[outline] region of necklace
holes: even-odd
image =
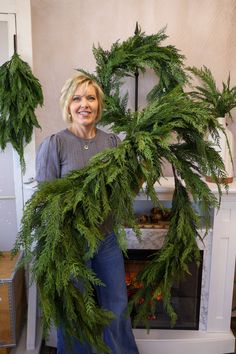
[[[78,132],[77,134],[71,126],[70,128],[67,129],[70,131],[70,132],[78,137],[83,139],[83,137],[79,135],[78,136]],[[90,149],[89,148],[89,142],[91,141],[84,141],[83,145],[83,149],[86,150]],[[92,133],[91,139],[88,140],[90,140],[94,138],[96,134],[96,129],[93,135]]]
[[[82,147],[84,150],[88,150],[89,148],[89,141],[84,141]],[[79,138],[84,139],[82,138],[77,134],[74,132],[72,128],[68,128],[69,131],[73,134]],[[90,138],[93,139],[93,137]]]

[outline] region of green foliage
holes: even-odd
[[[121,43],[118,41],[113,44],[110,50],[104,50],[100,46],[93,48],[93,53],[97,63],[96,70],[96,74],[91,74],[81,69],[78,69],[94,79],[100,84],[104,91],[105,95],[105,108],[101,124],[113,124],[116,132],[125,130],[124,126],[127,120],[131,119],[130,113],[127,109],[127,94],[121,96],[121,90],[124,76],[129,76],[133,77],[136,70],[143,72],[148,68],[152,69],[159,78],[158,84],[154,86],[152,90],[147,95],[148,100],[151,101],[164,95],[170,91],[178,85],[182,85],[187,81],[187,77],[183,68],[183,62],[184,56],[180,54],[174,46],[162,46],[161,44],[167,37],[164,29],[153,35],[146,35],[139,29],[136,34]]]
[[[93,286],[98,285],[103,286],[92,271],[86,267],[86,263],[95,253],[102,236],[99,225],[108,217],[110,211],[114,211],[114,221],[115,229],[122,229],[124,224],[130,224],[138,233],[133,210],[133,200],[141,179],[147,182],[147,195],[156,203],[158,202],[153,186],[162,176],[162,162],[165,157],[172,165],[175,172],[175,191],[173,202],[171,224],[163,250],[155,258],[140,277],[144,286],[132,301],[131,305],[138,301],[138,297],[145,294],[145,298],[153,298],[157,291],[161,291],[166,309],[174,322],[175,316],[171,305],[170,288],[174,278],[188,271],[188,264],[191,260],[199,262],[199,254],[195,239],[198,235],[199,217],[192,207],[189,197],[190,193],[194,200],[204,207],[205,215],[207,219],[210,207],[217,206],[217,200],[200,177],[207,167],[218,176],[224,176],[223,163],[209,144],[203,140],[204,132],[209,122],[213,125],[214,120],[204,106],[189,99],[187,95],[176,89],[154,102],[138,114],[132,113],[132,123],[127,123],[127,137],[116,149],[109,149],[98,154],[90,160],[90,164],[82,170],[75,171],[63,178],[55,181],[41,184],[26,206],[22,222],[22,227],[14,250],[25,249],[24,263],[32,262],[32,274],[39,287],[45,332],[51,323],[64,324],[66,335],[73,335],[82,340],[87,340],[96,347],[99,353],[108,352],[102,341],[102,329],[109,321],[112,315],[95,304],[93,296]],[[151,305],[146,301],[138,315],[138,320],[145,317]],[[179,143],[169,144],[170,136],[174,130],[180,139]],[[83,283],[83,291],[78,291],[73,285]],[[185,180],[185,188],[181,181]],[[212,167],[213,157],[215,161]]]
[[[232,118],[231,114],[231,110],[236,106],[236,86],[230,88],[230,73],[226,83],[222,81],[222,88],[221,90],[217,88],[215,80],[211,71],[207,67],[203,66],[203,67],[199,69],[195,67],[189,68],[189,71],[197,77],[201,81],[201,86],[196,86],[194,91],[191,92],[192,97],[205,102],[209,107],[212,111],[213,115],[217,118],[220,117],[224,117],[228,113],[231,118]]]
[[[11,143],[19,155],[22,168],[25,169],[24,154],[24,145],[30,142],[32,135],[33,127],[40,127],[38,123],[34,112],[36,107],[43,104],[43,96],[41,86],[37,78],[34,77],[28,64],[21,59],[18,54],[14,54],[10,60],[3,64],[0,68],[0,148],[4,150],[7,143]]]
[[[153,185],[163,177],[163,160],[168,161],[172,165],[175,183],[170,227],[162,250],[158,252],[139,278],[143,286],[130,302],[130,309],[138,303],[140,296],[145,299],[136,318],[136,323],[142,321],[147,324],[147,314],[153,310],[157,294],[161,293],[166,310],[174,324],[177,317],[172,308],[170,291],[174,278],[187,274],[189,261],[199,262],[199,253],[196,241],[199,236],[200,218],[198,212],[192,206],[192,201],[197,203],[202,211],[208,226],[210,215],[210,208],[218,206],[218,201],[201,177],[208,172],[217,184],[221,195],[220,179],[225,177],[224,165],[219,155],[208,141],[204,140],[205,131],[209,129],[216,137],[219,124],[208,105],[195,100],[183,92],[182,85],[187,79],[181,67],[182,58],[174,47],[160,47],[159,43],[166,38],[163,30],[152,36],[145,36],[140,30],[136,35],[121,44],[117,42],[113,45],[111,51],[105,51],[100,47],[93,50],[97,63],[96,75],[86,73],[101,84],[106,93],[106,110],[103,117],[103,123],[113,123],[113,130],[126,132],[126,137],[116,149],[109,149],[94,156],[87,167],[75,171],[60,179],[40,185],[38,190],[27,203],[23,217],[21,230],[15,246],[15,253],[23,247],[24,251],[23,264],[31,263],[33,278],[38,283],[45,333],[53,322],[56,325],[63,324],[66,337],[75,336],[81,341],[86,340],[95,347],[98,353],[110,352],[103,342],[102,333],[104,327],[112,318],[112,314],[98,307],[94,300],[93,291],[94,286],[103,286],[97,277],[87,266],[87,262],[95,253],[103,236],[100,229],[101,223],[112,213],[114,221],[114,228],[123,246],[124,225],[130,225],[136,233],[137,237],[141,237],[135,218],[133,208],[133,201],[142,181],[146,182],[146,194],[156,206],[159,201]],[[144,70],[151,66],[160,77],[160,83],[148,106],[139,112],[126,111],[126,98],[120,98],[120,89],[123,76],[132,75],[135,69]],[[172,142],[173,133],[176,141]]]

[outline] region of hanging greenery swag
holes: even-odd
[[[7,143],[11,143],[14,148],[19,154],[21,165],[24,173],[25,168],[24,153],[24,146],[30,142],[32,137],[33,128],[36,127],[40,128],[35,113],[36,106],[43,104],[43,98],[42,89],[38,79],[34,76],[28,63],[24,62],[16,52],[9,61],[0,66],[0,147],[3,151],[6,147]]]
[[[203,140],[207,129],[217,135],[218,122],[204,103],[195,101],[183,91],[183,86],[187,79],[183,69],[183,58],[173,46],[162,47],[161,43],[166,37],[164,29],[155,35],[148,36],[140,31],[122,43],[116,42],[108,52],[99,47],[93,49],[97,65],[95,74],[86,73],[98,82],[104,89],[106,96],[106,106],[102,123],[113,123],[113,129],[118,132],[125,132],[126,137],[116,149],[109,149],[94,156],[87,167],[73,172],[61,179],[39,185],[38,189],[27,203],[22,221],[22,227],[15,246],[15,252],[24,247],[24,264],[31,263],[33,278],[38,284],[45,333],[53,323],[57,326],[62,323],[66,336],[72,335],[83,341],[87,341],[96,348],[98,353],[111,353],[103,341],[102,330],[113,318],[113,314],[97,306],[93,289],[94,285],[105,286],[86,265],[87,260],[94,256],[102,236],[99,226],[112,211],[114,218],[114,229],[122,247],[125,236],[124,225],[128,225],[134,229],[138,237],[142,237],[133,210],[133,201],[140,186],[140,181],[146,181],[145,192],[155,206],[160,203],[153,185],[163,177],[163,163],[166,159],[172,166],[175,184],[172,205],[170,226],[162,250],[158,252],[139,276],[142,286],[130,302],[130,308],[139,302],[140,297],[144,299],[136,318],[136,323],[140,321],[146,322],[148,314],[153,311],[160,292],[165,307],[174,325],[176,317],[171,301],[171,288],[174,279],[188,273],[188,265],[190,261],[199,262],[200,258],[196,241],[201,223],[200,216],[192,205],[192,201],[198,203],[206,222],[206,228],[209,224],[210,208],[218,206],[218,201],[201,176],[210,174],[220,189],[217,179],[225,177],[224,165],[219,155],[208,141]],[[127,95],[122,98],[120,92],[123,77],[134,73],[137,68],[143,72],[147,68],[152,68],[160,79],[158,84],[149,95],[149,105],[139,112],[132,112],[127,109]],[[82,293],[75,285],[74,278],[84,283]],[[173,131],[178,142],[172,143]]]

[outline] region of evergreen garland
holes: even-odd
[[[125,131],[126,122],[130,118],[130,112],[127,108],[128,94],[121,96],[120,90],[123,83],[122,79],[127,76],[134,77],[135,71],[145,72],[147,68],[152,69],[158,78],[158,82],[146,96],[149,102],[164,95],[179,85],[184,85],[187,80],[187,76],[183,68],[183,62],[184,58],[175,47],[171,45],[165,46],[161,45],[166,38],[165,29],[160,30],[157,34],[147,35],[139,29],[136,34],[121,43],[118,41],[112,45],[110,51],[101,49],[101,46],[93,47],[93,53],[97,63],[96,70],[96,74],[92,74],[80,68],[78,70],[89,76],[93,79],[97,81],[102,88],[105,94],[105,108],[101,124],[112,124],[114,132]]]
[[[0,147],[3,151],[6,147],[7,143],[11,143],[20,156],[20,162],[24,172],[25,168],[24,153],[24,145],[30,142],[32,137],[33,127],[40,127],[34,112],[36,107],[43,104],[43,96],[41,86],[37,78],[33,76],[31,69],[27,63],[23,61],[17,53],[15,53],[10,60],[3,64],[0,68]]]
[[[99,47],[95,52],[97,63],[97,75],[90,75],[102,85],[106,93],[107,108],[103,118],[105,122],[111,122],[114,113],[114,129],[126,132],[126,137],[116,149],[108,149],[94,156],[87,167],[73,172],[63,178],[50,182],[40,184],[38,190],[27,203],[22,221],[22,227],[15,246],[15,252],[22,248],[25,252],[23,264],[32,263],[32,275],[38,286],[43,317],[43,325],[46,333],[52,323],[58,326],[62,323],[66,337],[74,336],[83,341],[87,341],[96,348],[98,353],[111,353],[103,341],[102,333],[104,326],[112,320],[112,313],[98,307],[93,297],[93,286],[104,286],[93,272],[85,264],[96,252],[99,242],[103,238],[99,226],[112,211],[114,216],[114,229],[122,246],[125,235],[124,225],[128,225],[134,229],[138,237],[141,237],[133,210],[133,201],[142,180],[146,182],[146,193],[155,206],[160,204],[153,185],[163,176],[163,160],[169,161],[173,169],[175,184],[170,225],[163,248],[154,257],[139,277],[143,287],[138,291],[130,303],[130,309],[139,303],[140,298],[146,299],[140,308],[135,322],[146,321],[147,316],[154,308],[157,297],[161,293],[166,310],[174,324],[176,316],[171,303],[170,289],[175,278],[183,276],[188,270],[189,261],[199,262],[199,250],[195,239],[199,236],[200,216],[192,206],[192,200],[198,204],[208,226],[211,208],[219,206],[218,201],[201,177],[209,172],[216,182],[225,176],[224,165],[219,155],[208,141],[204,140],[205,131],[210,128],[213,133],[217,135],[218,122],[204,103],[193,101],[191,97],[183,92],[182,85],[186,80],[179,56],[170,66],[172,55],[166,54],[166,65],[172,67],[176,64],[174,72],[179,74],[165,80],[155,89],[155,97],[144,110],[133,113],[126,110],[125,102],[119,97],[120,80],[137,66],[144,70],[149,64],[142,55],[153,56],[158,74],[158,65],[162,70],[162,58],[156,57],[159,40],[165,38],[164,33],[160,32],[156,35],[147,37],[140,33],[121,44],[115,43],[111,52],[106,52]],[[173,131],[178,139],[176,143],[171,143]],[[156,43],[147,49],[147,39]],[[170,47],[171,54],[178,52]],[[167,92],[163,95],[164,82]],[[83,283],[83,292],[79,286]],[[222,189],[218,186],[220,195]]]

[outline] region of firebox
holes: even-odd
[[[198,330],[199,326],[200,299],[201,293],[202,265],[203,251],[201,251],[201,261],[199,267],[194,263],[189,264],[190,275],[188,274],[180,281],[175,281],[172,287],[171,291],[172,305],[177,315],[177,321],[174,327],[171,324],[170,319],[165,310],[161,298],[161,293],[157,302],[155,313],[147,317],[148,319],[150,328],[161,329],[181,329]],[[140,284],[137,283],[136,278],[138,272],[143,269],[157,250],[137,249],[130,249],[128,252],[128,256],[125,260],[126,282],[128,294],[128,298],[139,288]],[[138,310],[138,305],[131,314],[131,319],[132,321]],[[135,328],[144,328],[145,326],[140,322]]]

